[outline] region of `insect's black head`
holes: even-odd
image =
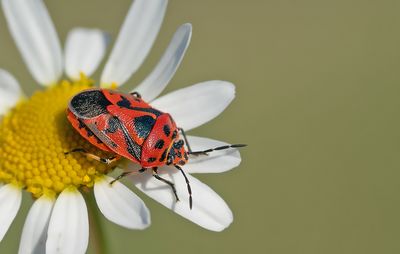
[[[175,141],[174,141],[172,146],[169,152],[167,159],[167,164],[169,165],[173,164],[174,165],[178,165],[182,166],[185,165],[188,159],[188,155],[184,147],[184,141],[180,139],[179,139]]]

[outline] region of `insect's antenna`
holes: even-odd
[[[186,182],[189,195],[189,201],[190,209],[192,209],[193,202],[192,199],[192,192],[191,188],[190,183],[186,175],[182,169],[182,168],[176,165],[174,166],[182,173],[184,177]]]
[[[201,151],[198,151],[188,152],[189,155],[206,155],[211,152],[215,151],[224,150],[231,148],[238,148],[245,147],[248,145],[244,144],[234,144],[230,145],[227,145],[214,148]]]

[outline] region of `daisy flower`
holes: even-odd
[[[107,219],[121,226],[132,229],[144,229],[150,225],[150,214],[144,202],[126,186],[119,182],[109,185],[113,178],[106,175],[114,170],[115,166],[106,165],[90,159],[79,153],[65,155],[65,152],[80,147],[94,154],[108,156],[81,137],[67,121],[66,108],[71,97],[81,91],[95,86],[96,82],[89,78],[94,72],[105,55],[108,39],[102,31],[95,29],[75,28],[68,35],[63,53],[54,26],[42,0],[0,0],[11,33],[26,65],[36,82],[42,85],[43,89],[36,92],[29,98],[24,95],[16,79],[7,71],[0,69],[0,240],[2,240],[19,210],[23,190],[29,192],[35,200],[27,216],[21,237],[19,253],[84,253],[88,247],[89,231],[88,211],[85,199],[91,198],[87,193],[93,192],[98,208]],[[221,113],[234,98],[234,85],[225,81],[210,81],[199,83],[157,98],[171,79],[180,64],[190,41],[192,29],[191,24],[183,24],[175,33],[163,56],[154,69],[133,91],[139,92],[143,99],[159,110],[170,113],[179,127],[188,131],[209,121]],[[232,149],[191,158],[184,168],[192,188],[194,201],[193,210],[190,209],[185,180],[175,168],[164,167],[159,170],[159,174],[174,183],[181,201],[177,203],[168,186],[153,178],[151,172],[138,173],[129,176],[129,180],[141,191],[183,217],[209,230],[220,231],[229,226],[233,219],[232,212],[222,198],[206,185],[189,174],[196,173],[220,173],[236,167],[241,161],[238,150]],[[140,66],[149,52],[155,40],[163,20],[168,0],[135,0],[129,10],[98,83],[104,88],[117,87],[127,82]],[[223,142],[201,137],[187,136],[193,151],[227,145]],[[117,167],[125,170],[138,171],[139,165],[127,161],[118,163]],[[68,78],[61,79],[64,71]]]

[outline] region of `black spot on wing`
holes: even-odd
[[[173,140],[176,138],[178,133],[177,130],[174,130],[174,131],[171,138]]]
[[[93,118],[102,114],[107,114],[107,106],[111,105],[111,102],[109,102],[102,92],[98,90],[90,90],[88,91],[84,91],[74,96],[70,102],[69,108],[74,114],[81,118]]]
[[[131,103],[130,102],[126,97],[122,96],[121,95],[121,100],[117,102],[117,105],[124,108],[131,109],[132,109]]]
[[[108,120],[108,127],[105,131],[105,133],[114,133],[118,130],[120,126],[120,122],[118,118],[114,116],[115,117],[110,117]]]
[[[164,125],[163,128],[164,133],[168,138],[170,134],[171,133],[171,129],[170,129],[169,125]]]
[[[162,162],[164,161],[167,155],[167,150],[169,149],[165,149],[160,158],[159,161]]]
[[[163,114],[163,113],[153,108],[144,108],[138,107],[134,107],[130,109],[132,109],[138,111],[154,114],[157,117]]]
[[[155,119],[150,116],[140,116],[142,117],[138,117],[134,118],[134,127],[136,132],[140,138],[146,139],[148,136],[154,125],[156,121]]]
[[[156,118],[157,117],[159,116],[163,113],[153,108],[148,108],[136,107],[132,106],[131,102],[124,96],[121,95],[121,100],[117,102],[117,105],[121,107],[137,111],[139,111],[154,114]],[[137,98],[134,99],[140,102],[141,100]]]
[[[161,139],[159,139],[156,143],[154,147],[157,149],[162,149],[164,146],[165,142]]]

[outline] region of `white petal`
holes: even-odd
[[[210,153],[206,156],[202,155],[196,156],[190,156],[188,164],[185,165],[185,171],[189,173],[219,173],[227,171],[239,165],[241,161],[240,152],[236,149],[231,148],[226,150],[214,151]],[[189,144],[190,144],[192,151],[202,151],[211,148],[215,148],[221,146],[230,145],[227,143],[223,142],[206,138],[197,137],[193,136],[187,136]]]
[[[162,23],[167,4],[167,0],[135,0],[132,5],[128,13],[107,63],[103,72],[101,79],[102,86],[109,86],[113,83],[120,85],[127,81],[130,77],[140,66],[149,52],[154,42]]]
[[[8,230],[16,215],[20,207],[22,198],[22,190],[16,187],[11,184],[7,184],[0,188],[0,241],[2,240]]]
[[[87,208],[84,200],[81,194],[75,190],[64,190],[58,197],[54,206],[49,225],[48,234],[48,238],[46,244],[46,253],[80,254],[85,253],[88,245],[89,229]]]
[[[79,80],[81,72],[88,76],[90,76],[96,69],[103,58],[106,50],[107,42],[107,37],[105,33],[100,30],[96,29],[75,28],[69,33],[66,41],[65,52],[65,64],[66,74],[71,78],[75,80]]]
[[[24,225],[20,243],[19,252],[20,254],[33,253],[45,253],[45,244],[47,236],[47,231],[51,213],[54,204],[54,200],[43,196],[34,202],[30,210],[27,217]]]
[[[148,209],[144,203],[140,198],[124,185],[118,181],[111,185],[110,182],[115,179],[106,176],[95,183],[94,190],[95,197],[99,208],[105,217],[111,221],[121,226],[132,229],[146,229],[150,224],[150,214]]]
[[[62,73],[62,55],[59,40],[53,24],[45,6],[41,0],[1,0],[9,28],[19,50],[28,68],[33,76],[39,84],[49,85],[57,82]]]
[[[17,101],[21,98],[22,94],[18,81],[8,72],[2,69],[0,69],[0,115],[4,114],[17,103]]]
[[[171,189],[168,185],[152,177],[151,173],[146,171],[146,172],[130,177],[137,188],[138,188],[146,194],[163,205],[189,220],[207,229],[214,231],[221,231],[230,225],[233,220],[233,216],[231,211],[223,199],[210,188],[195,178],[187,174],[193,193],[193,209],[190,211],[189,204],[189,198],[186,183],[183,176],[174,168],[161,168],[159,170],[160,176],[174,183],[179,197],[180,201],[176,202],[175,198]],[[168,174],[162,173],[164,172],[169,172]]]
[[[152,106],[160,110],[171,114],[177,125],[187,131],[203,124],[211,120],[220,114],[230,103],[234,99],[235,93],[235,88],[233,84],[225,81],[207,81],[178,90],[161,97],[151,102]]]
[[[167,85],[172,78],[180,64],[182,60],[188,46],[190,42],[192,32],[192,28],[191,24],[184,24],[177,30],[172,39],[169,45],[161,59],[155,68],[152,72],[134,91],[139,92],[145,101],[151,101],[159,95]]]

